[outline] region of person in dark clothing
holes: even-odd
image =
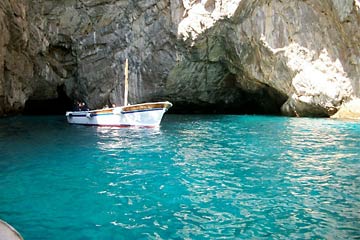
[[[81,109],[81,103],[79,101],[75,101],[73,107],[73,111],[80,111]]]
[[[83,102],[82,102],[80,107],[80,111],[89,111],[89,109],[87,105]]]

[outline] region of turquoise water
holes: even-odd
[[[167,114],[160,129],[116,129],[76,126],[69,126],[62,117],[17,117],[0,119],[0,218],[12,224],[27,240],[36,239],[245,239],[360,239],[360,122],[337,121],[326,119],[317,119],[252,116],[210,115],[171,115]]]

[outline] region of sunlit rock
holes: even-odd
[[[282,107],[282,112],[287,115],[294,116],[329,116],[335,113],[337,108],[345,101],[349,100],[353,94],[353,89],[351,83],[351,79],[348,78],[338,58],[333,62],[325,49],[320,52],[320,56],[316,57],[313,52],[310,51],[297,45],[287,47],[285,51],[285,55],[288,59],[287,65],[296,73],[292,80],[292,85],[294,89],[294,93]]]
[[[360,120],[360,99],[354,99],[342,105],[337,113],[331,116],[333,118],[351,119],[356,120]]]

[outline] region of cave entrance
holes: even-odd
[[[259,85],[255,91],[247,91],[235,86],[235,84],[230,84],[229,86],[221,90],[217,93],[208,93],[213,95],[216,100],[211,103],[207,102],[197,102],[191,103],[179,101],[179,102],[173,101],[174,107],[170,109],[172,113],[187,114],[226,114],[249,115],[282,115],[281,110],[281,106],[287,101],[287,96],[275,89],[265,84]]]
[[[58,98],[52,99],[43,99],[45,100],[31,99],[27,100],[25,104],[24,113],[26,115],[61,115],[65,114],[66,111],[71,110],[72,106],[73,106],[73,102],[66,94],[64,85],[62,85],[57,87]]]

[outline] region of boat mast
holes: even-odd
[[[128,60],[126,57],[125,68],[125,72],[124,70],[125,78],[125,82],[124,97],[124,106],[127,106],[128,104]]]

